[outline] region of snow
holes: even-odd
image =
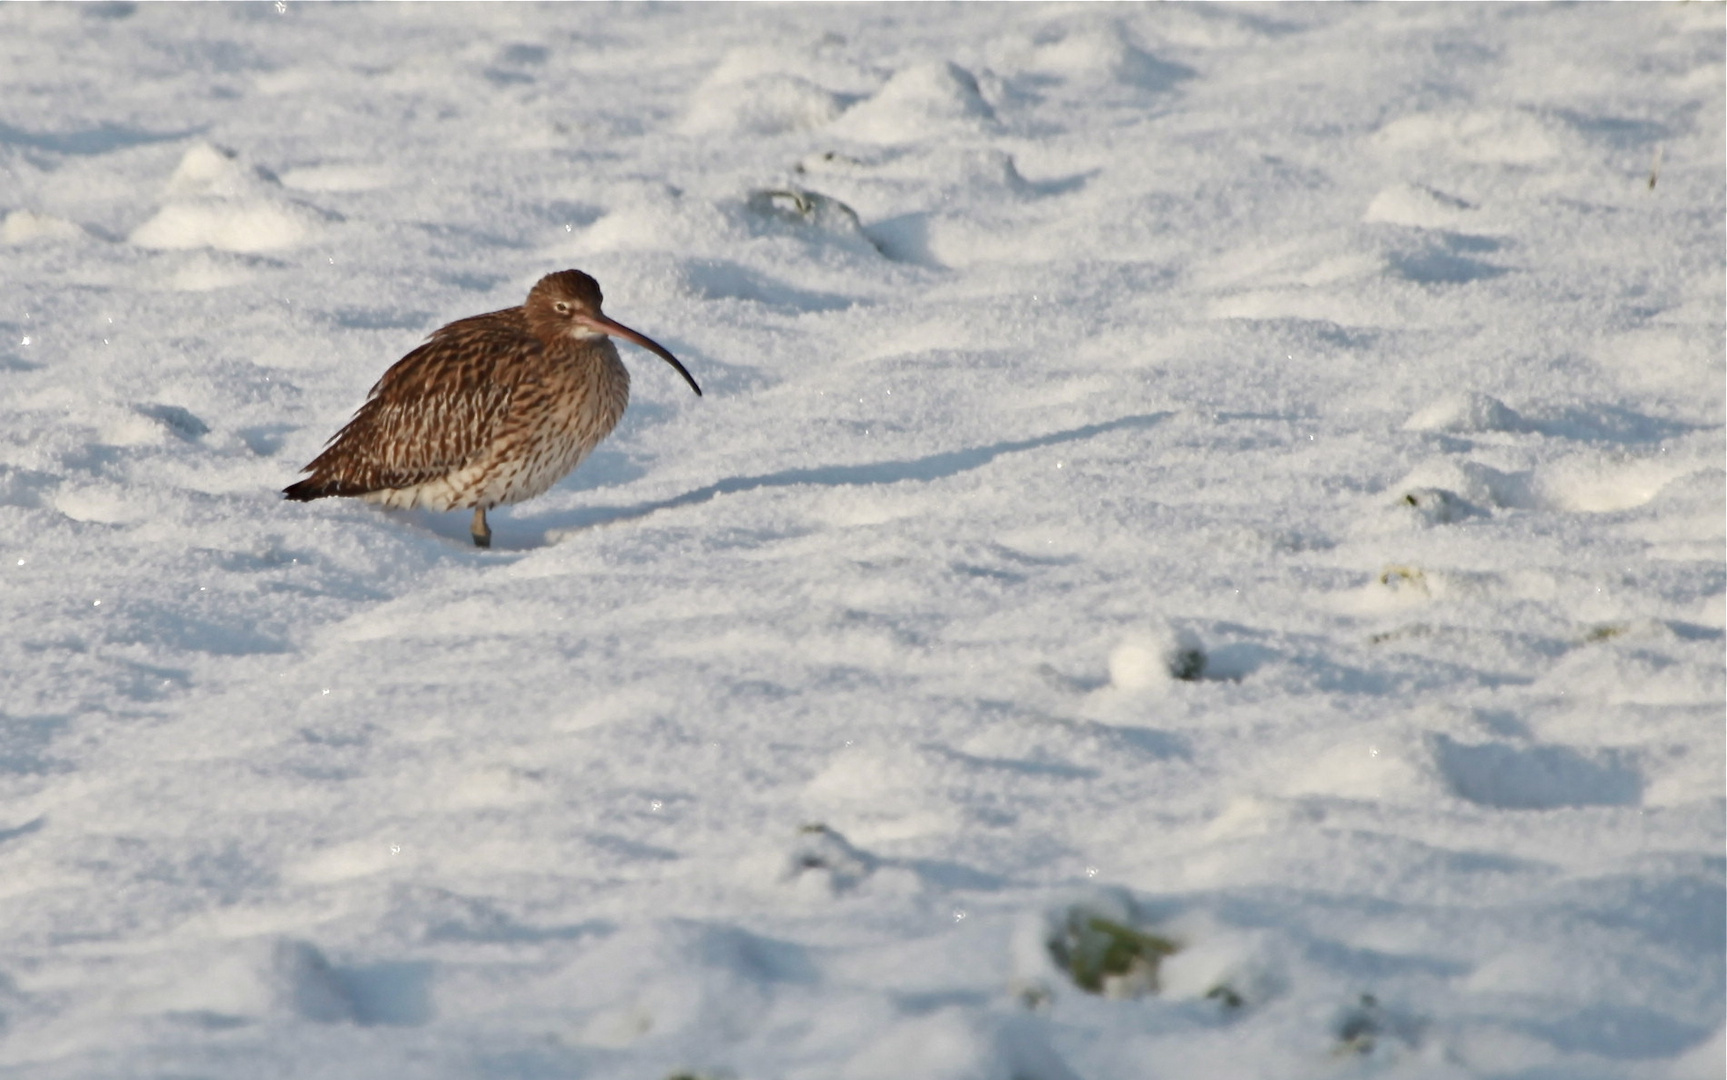
[[[1100,1080],[1153,1077],[1720,1078],[1727,938],[1724,538],[1724,19],[1720,5],[930,6],[103,5],[0,6],[0,672],[0,1074],[9,1077],[623,1077]],[[608,313],[675,351],[708,396],[628,344],[636,398],[618,432],[550,494],[492,515],[493,550],[472,547],[466,516],[279,497],[388,365],[446,321],[519,303],[540,275],[570,266],[602,282]],[[1075,966],[1114,951],[1121,965],[1082,989]]]

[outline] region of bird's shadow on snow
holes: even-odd
[[[509,550],[524,550],[555,543],[572,533],[594,527],[635,520],[663,511],[706,502],[720,495],[772,488],[808,485],[831,487],[864,486],[945,479],[988,464],[1003,455],[1083,440],[1116,431],[1149,428],[1166,420],[1174,414],[1162,412],[1132,415],[1034,437],[938,453],[919,458],[792,469],[762,475],[730,477],[670,498],[627,505],[595,506],[561,512],[500,527],[494,522],[494,547]],[[428,526],[444,535],[459,536],[452,515],[442,515],[441,520]],[[524,535],[524,527],[538,527],[538,533]]]
[[[0,846],[12,840],[26,836],[38,831],[46,825],[47,819],[45,815],[41,815],[21,825],[10,828],[0,828]]]
[[[558,543],[570,535],[591,528],[635,520],[663,511],[706,502],[718,496],[762,489],[808,485],[831,487],[863,486],[944,479],[988,464],[1003,455],[1079,441],[1116,431],[1150,428],[1172,417],[1169,412],[1132,415],[1025,439],[1011,440],[911,459],[793,469],[753,476],[730,477],[680,495],[628,505],[592,506],[513,521],[494,513],[489,523],[493,532],[492,551],[522,552]],[[471,512],[436,513],[424,510],[394,510],[386,512],[448,540],[470,545]]]
[[[181,130],[157,132],[105,122],[95,127],[63,132],[33,132],[0,122],[0,144],[17,146],[61,154],[83,156],[104,154],[136,146],[162,142],[169,142],[202,134],[209,128],[207,124]]]

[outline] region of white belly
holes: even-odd
[[[412,487],[374,491],[361,496],[363,500],[386,507],[403,509],[422,508],[439,511],[516,503],[543,494],[581,463],[592,449],[592,444],[572,440],[541,448],[529,458],[509,457],[494,461],[489,460]]]

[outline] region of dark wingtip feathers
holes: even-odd
[[[282,494],[287,500],[303,502],[328,497],[364,495],[372,489],[313,476],[299,481],[282,490]]]

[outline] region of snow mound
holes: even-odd
[[[937,783],[939,776],[928,757],[908,748],[884,746],[847,748],[805,785],[804,794],[822,805],[844,806],[875,801],[883,794],[907,794]]]
[[[1482,509],[1540,509],[1582,513],[1609,513],[1636,508],[1652,502],[1677,481],[1697,474],[1706,484],[1711,472],[1698,461],[1667,455],[1640,457],[1584,450],[1559,456],[1528,470],[1504,471],[1475,460],[1446,456],[1422,461],[1392,487],[1394,510],[1412,512],[1430,524],[1449,524],[1481,514]]]
[[[1448,524],[1472,515],[1477,507],[1500,508],[1522,508],[1534,505],[1530,473],[1508,473],[1476,461],[1454,457],[1439,457],[1423,461],[1392,487],[1396,504],[1409,508],[1436,524]]]
[[[702,86],[693,94],[689,109],[679,127],[681,133],[693,135],[720,132],[736,132],[755,135],[774,135],[819,127],[838,117],[842,111],[841,98],[806,79],[791,75],[773,74],[741,82]]]
[[[1565,146],[1559,134],[1532,112],[1509,109],[1484,109],[1452,112],[1421,113],[1392,120],[1376,133],[1373,140],[1387,153],[1406,153],[1413,150],[1432,150],[1459,161],[1483,164],[1510,165],[1533,165],[1560,155]]]
[[[163,250],[206,248],[239,253],[254,253],[291,248],[313,237],[324,220],[321,215],[307,207],[274,194],[279,185],[272,178],[244,168],[234,155],[203,142],[188,149],[166,185],[167,202],[155,215],[131,233],[129,240],[139,247]]]
[[[1429,487],[1411,487],[1402,494],[1398,501],[1402,506],[1410,508],[1423,522],[1435,525],[1452,524],[1481,513],[1478,508],[1448,489]]]
[[[737,236],[733,225],[714,203],[661,184],[645,184],[620,193],[609,211],[576,236],[581,253],[664,249],[669,248],[693,255],[724,251],[726,241]]]
[[[1108,657],[1108,669],[1112,686],[1119,690],[1134,692],[1165,689],[1177,681],[1194,681],[1203,677],[1206,667],[1206,654],[1196,634],[1184,629],[1168,627],[1155,632],[1136,634],[1113,648]]]
[[[1079,85],[1122,84],[1147,90],[1166,90],[1195,74],[1191,68],[1159,59],[1134,44],[1123,26],[1114,24],[1076,29],[1047,40],[1044,35],[1030,35],[999,45],[992,53],[1017,69],[1054,76]]]
[[[1431,797],[1436,784],[1433,767],[1417,741],[1394,732],[1383,736],[1357,737],[1321,749],[1305,759],[1301,768],[1288,775],[1281,789],[1288,796],[1314,795],[1404,803],[1416,803]]]
[[[879,860],[855,847],[841,833],[817,823],[803,826],[785,857],[778,875],[779,881],[796,884],[801,888],[811,888],[829,895],[836,895],[854,887],[875,871]]]
[[[1418,184],[1398,184],[1381,190],[1373,199],[1363,217],[1364,222],[1410,226],[1426,229],[1461,229],[1471,224],[1476,206],[1464,200]]]
[[[731,48],[691,93],[677,130],[686,135],[717,133],[775,135],[818,128],[840,116],[847,100],[832,88],[867,85],[867,74],[855,70],[819,43],[813,48],[760,44]]]
[[[900,143],[926,140],[938,133],[966,134],[984,131],[994,121],[994,111],[982,96],[977,79],[969,71],[947,60],[914,65],[898,71],[876,94],[847,111],[834,125],[834,132],[869,142]]]
[[[130,241],[140,247],[169,250],[205,247],[239,253],[256,253],[292,247],[308,238],[317,224],[315,216],[285,205],[255,202],[232,203],[208,201],[197,203],[179,203],[166,206],[131,234]]]
[[[746,201],[746,210],[759,220],[789,225],[800,235],[838,243],[857,251],[880,252],[865,231],[856,211],[841,201],[817,192],[795,187],[752,191]]]
[[[1654,500],[1669,483],[1694,471],[1698,464],[1661,456],[1650,458],[1627,458],[1616,455],[1577,454],[1556,462],[1535,475],[1536,496],[1545,504],[1557,509],[1589,513],[1609,513],[1636,508]]]
[[[287,1020],[325,1024],[412,1026],[430,1019],[428,995],[430,964],[386,964],[368,967],[343,967],[332,964],[320,949],[306,941],[282,937],[261,937],[228,942],[196,952],[181,962],[181,974],[164,985],[137,987],[129,992],[126,1003],[133,1013],[160,1014],[191,1028],[213,1032],[237,1028],[262,1021]]]
[[[194,197],[201,196],[234,197],[249,193],[255,188],[260,177],[244,168],[235,153],[221,149],[207,143],[196,143],[188,149],[165,185],[165,193],[171,197]]]
[[[138,498],[138,494],[111,484],[65,485],[53,496],[53,507],[67,517],[77,521],[105,524],[123,524],[142,521],[150,515],[150,508]]]
[[[9,212],[0,224],[0,242],[9,245],[20,245],[36,241],[47,241],[71,239],[83,235],[83,230],[76,224],[58,217],[33,211],[20,209]]]
[[[1470,391],[1444,397],[1417,411],[1402,425],[1405,431],[1453,433],[1514,432],[1528,430],[1522,417],[1496,398],[1478,392]]]

